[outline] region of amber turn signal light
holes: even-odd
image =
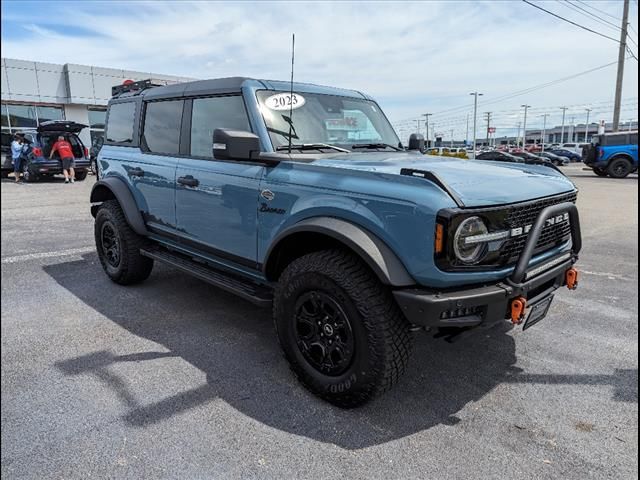
[[[517,325],[523,322],[526,306],[526,299],[521,296],[514,298],[511,302],[511,320],[514,325]]]
[[[565,278],[567,287],[571,290],[575,290],[577,288],[578,284],[578,273],[577,269],[573,268],[571,268],[566,271]]]
[[[444,233],[444,228],[442,224],[436,223],[435,236],[435,241],[434,245],[435,253],[442,253],[443,249],[443,245],[444,239],[443,241]]]

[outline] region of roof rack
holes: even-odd
[[[166,85],[166,83],[158,83],[157,84],[158,80],[147,79],[134,82],[129,80],[125,80],[122,85],[117,85],[112,87],[112,96],[116,96],[126,92],[137,91],[141,91],[145,90],[149,88],[157,87]]]

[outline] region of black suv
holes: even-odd
[[[22,164],[22,174],[25,181],[36,181],[45,176],[51,176],[62,173],[61,159],[57,156],[49,160],[51,149],[58,137],[62,136],[71,144],[75,159],[75,178],[80,181],[86,178],[90,164],[88,150],[77,135],[86,126],[72,121],[56,121],[43,122],[34,130],[21,132],[30,147],[26,153],[27,161]],[[2,153],[3,157],[2,168],[2,176],[6,177],[13,169],[12,159],[10,149],[12,138],[10,134],[2,133]]]

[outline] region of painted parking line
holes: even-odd
[[[95,251],[95,246],[84,247],[48,252],[35,253],[22,255],[4,257],[0,260],[2,264],[9,264],[28,261],[38,259],[60,257],[87,253]]]

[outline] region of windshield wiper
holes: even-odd
[[[308,150],[312,150],[331,149],[342,152],[347,153],[351,153],[350,150],[338,147],[333,145],[322,143],[309,143],[305,144],[292,144],[291,147],[292,150],[302,150],[300,151]],[[276,151],[281,151],[290,149],[288,145],[281,145],[276,147]]]
[[[397,151],[403,151],[400,148],[390,144],[382,143],[371,143],[367,144],[356,144],[352,146],[352,149],[358,149],[362,148],[371,149],[378,149],[391,148]]]

